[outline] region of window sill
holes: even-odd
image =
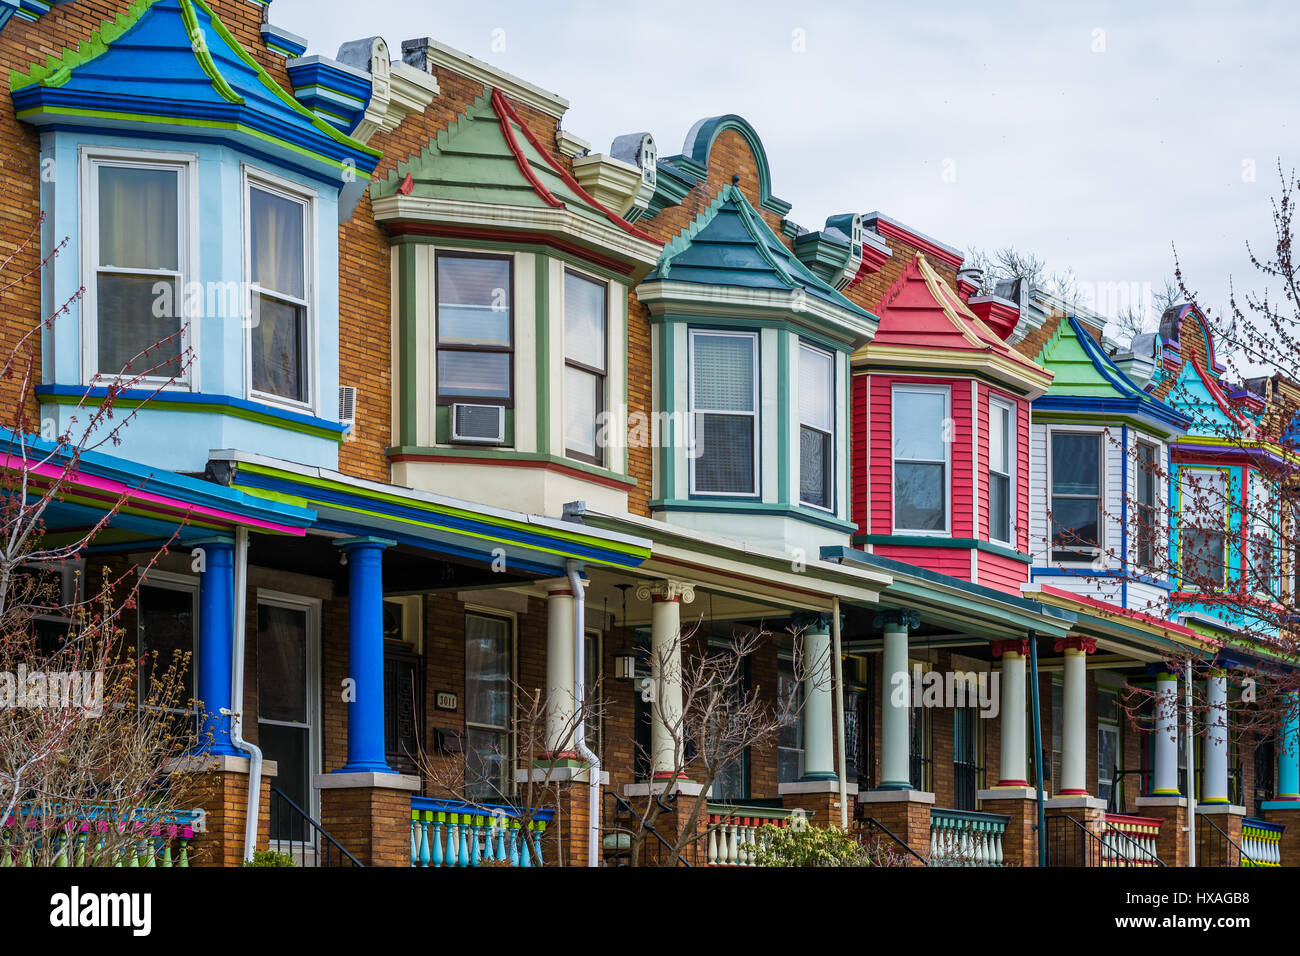
[[[635,478],[604,467],[592,465],[572,458],[536,453],[520,452],[509,446],[497,445],[458,445],[392,446],[386,452],[390,462],[452,462],[463,459],[468,463],[487,461],[494,465],[549,469],[569,473],[578,478],[630,489],[638,484]]]

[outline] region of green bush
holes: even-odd
[[[254,855],[253,859],[244,863],[244,867],[293,867],[297,865],[289,854],[268,850],[257,850]]]
[[[750,844],[750,849],[756,852],[756,865],[768,867],[853,867],[869,865],[870,861],[865,850],[851,835],[837,827],[778,827],[767,823],[758,831],[756,844]]]

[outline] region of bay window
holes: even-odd
[[[800,343],[798,370],[798,405],[800,442],[799,457],[799,483],[800,503],[830,510],[834,505],[833,478],[834,472],[835,358],[832,354]]]
[[[898,531],[943,532],[948,528],[949,457],[950,443],[949,394],[946,388],[919,386],[898,386],[893,391],[894,528]]]
[[[592,280],[567,269],[564,280],[564,345],[565,367],[564,400],[564,435],[566,456],[602,465],[604,456],[599,437],[598,421],[605,408],[607,361],[607,289],[605,283]]]
[[[510,728],[513,694],[513,640],[511,619],[468,612],[465,617],[465,704],[466,726],[465,757],[466,792],[468,799],[478,802],[499,803],[511,793],[512,737]]]
[[[447,405],[457,401],[510,406],[512,399],[513,367],[513,313],[512,309],[513,263],[511,257],[439,252],[436,258],[435,296],[437,357],[436,366],[438,404]]]
[[[1140,441],[1136,443],[1135,456],[1136,473],[1135,478],[1136,560],[1141,568],[1152,569],[1155,563],[1160,519],[1157,510],[1157,474],[1159,467],[1159,455],[1156,446]]]
[[[310,359],[311,345],[310,272],[308,264],[310,208],[308,199],[262,183],[249,181],[246,194],[248,227],[248,271],[252,286],[249,322],[250,382],[252,394],[297,404],[311,404]]]
[[[93,272],[86,283],[92,323],[86,323],[88,372],[109,377],[170,379],[182,376],[182,318],[188,255],[188,201],[192,170],[189,162],[140,162],[98,156],[87,161],[89,236],[88,260]]]
[[[753,332],[691,331],[690,335],[691,491],[696,494],[753,495],[758,494],[758,336]]]
[[[1049,477],[1052,561],[1089,561],[1101,553],[1103,452],[1101,434],[1060,431],[1052,431],[1050,445]]]
[[[1221,589],[1225,586],[1226,563],[1228,481],[1226,472],[1218,469],[1182,469],[1179,478],[1179,499],[1181,580],[1182,586],[1203,589]]]
[[[1003,399],[991,398],[989,405],[989,540],[1012,544],[1013,515],[1015,508],[1015,467],[1016,451],[1015,406]]]

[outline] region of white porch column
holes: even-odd
[[[683,707],[682,695],[680,605],[694,601],[694,586],[678,581],[666,580],[652,584],[638,584],[637,593],[638,600],[652,600],[651,639],[651,676],[655,697],[651,710],[651,762],[652,776],[657,779],[685,776],[677,766],[678,733]]]
[[[566,581],[562,584],[557,583],[548,589],[546,740],[547,757],[551,759],[576,759],[577,753],[572,749],[573,721],[575,706],[573,628],[574,600],[570,584]]]
[[[994,641],[991,648],[993,656],[1002,658],[1001,683],[1000,720],[1001,737],[998,787],[1028,787],[1026,768],[1027,763],[1026,714],[1026,669],[1029,650],[1027,640]]]
[[[1069,796],[1087,795],[1086,758],[1087,751],[1086,718],[1086,658],[1095,648],[1095,640],[1081,637],[1070,637],[1056,640],[1056,650],[1064,653],[1063,673],[1062,724],[1062,769],[1057,791],[1058,795]]]
[[[830,643],[830,616],[823,614],[803,614],[794,616],[792,623],[796,629],[802,628],[802,666],[804,670],[804,769],[801,780],[838,780],[835,770],[832,695],[832,681],[833,665]]]
[[[1161,671],[1156,677],[1155,711],[1154,772],[1152,796],[1180,796],[1178,777],[1178,679],[1176,674]]]
[[[1203,746],[1203,771],[1200,804],[1228,804],[1228,695],[1226,671],[1217,668],[1210,670],[1207,676],[1207,703],[1206,728]]]
[[[875,617],[875,626],[883,630],[882,700],[882,752],[879,790],[910,790],[910,740],[909,731],[911,690],[908,669],[908,631],[919,626],[919,617],[915,611],[900,610],[878,613]]]

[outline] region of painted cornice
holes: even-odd
[[[942,243],[919,232],[904,224],[877,211],[863,215],[863,224],[883,236],[907,243],[926,255],[954,268],[960,267],[964,259],[964,253],[955,247]]]
[[[402,60],[417,70],[432,73],[432,67],[441,68],[482,83],[485,88],[496,88],[513,100],[557,119],[561,119],[569,107],[569,102],[564,98],[525,81],[492,65],[429,38],[420,38],[401,42]]]

